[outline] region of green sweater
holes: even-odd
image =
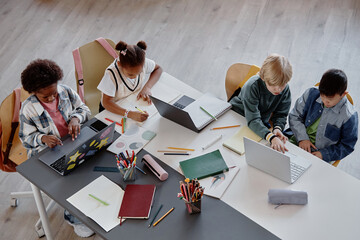
[[[274,95],[268,90],[264,81],[257,75],[255,75],[248,80],[243,87],[239,95],[231,99],[232,109],[243,116],[245,116],[249,127],[251,129],[262,138],[266,139],[267,135],[271,133],[267,126],[271,117],[274,128],[278,127],[282,130],[284,129],[291,104],[291,94],[288,84],[285,88],[279,95]]]

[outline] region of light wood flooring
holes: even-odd
[[[123,40],[134,45],[139,40],[145,40],[148,45],[147,57],[155,60],[168,73],[204,92],[211,92],[225,100],[224,80],[227,68],[235,62],[241,62],[260,65],[267,55],[274,52],[287,56],[293,65],[293,76],[290,85],[294,102],[310,86],[319,81],[323,72],[330,68],[339,68],[345,71],[349,80],[349,90],[359,111],[360,80],[360,0],[300,0],[296,1],[278,0],[167,0],[112,0],[53,0],[0,0],[0,102],[16,87],[20,85],[20,74],[29,62],[37,58],[47,58],[55,60],[63,69],[65,76],[63,82],[75,88],[74,68],[71,50],[102,36],[116,41]],[[33,198],[21,199],[18,208],[10,208],[8,195],[12,191],[30,190],[29,183],[16,173],[10,174],[0,172],[0,225],[1,239],[38,239],[33,227],[38,217],[36,208]],[[50,211],[50,221],[56,239],[78,239],[71,228],[63,220],[63,209],[57,206]],[[359,143],[354,153],[342,161],[339,168],[360,179]],[[98,235],[89,239],[99,239]]]

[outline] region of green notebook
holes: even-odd
[[[180,167],[182,171],[186,178],[193,179],[197,178],[198,179],[206,178],[206,177],[215,175],[229,170],[219,150],[214,151],[206,154],[193,158],[186,160],[180,162]]]

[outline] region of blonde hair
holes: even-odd
[[[270,85],[275,86],[282,86],[288,83],[290,80],[292,76],[292,67],[290,63],[286,57],[276,54],[270,54],[264,61],[259,73],[260,78],[264,81]]]

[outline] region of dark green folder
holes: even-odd
[[[219,150],[214,151],[206,154],[193,158],[186,160],[180,162],[180,166],[182,171],[186,178],[193,179],[195,178],[200,179],[215,175],[229,170]]]

